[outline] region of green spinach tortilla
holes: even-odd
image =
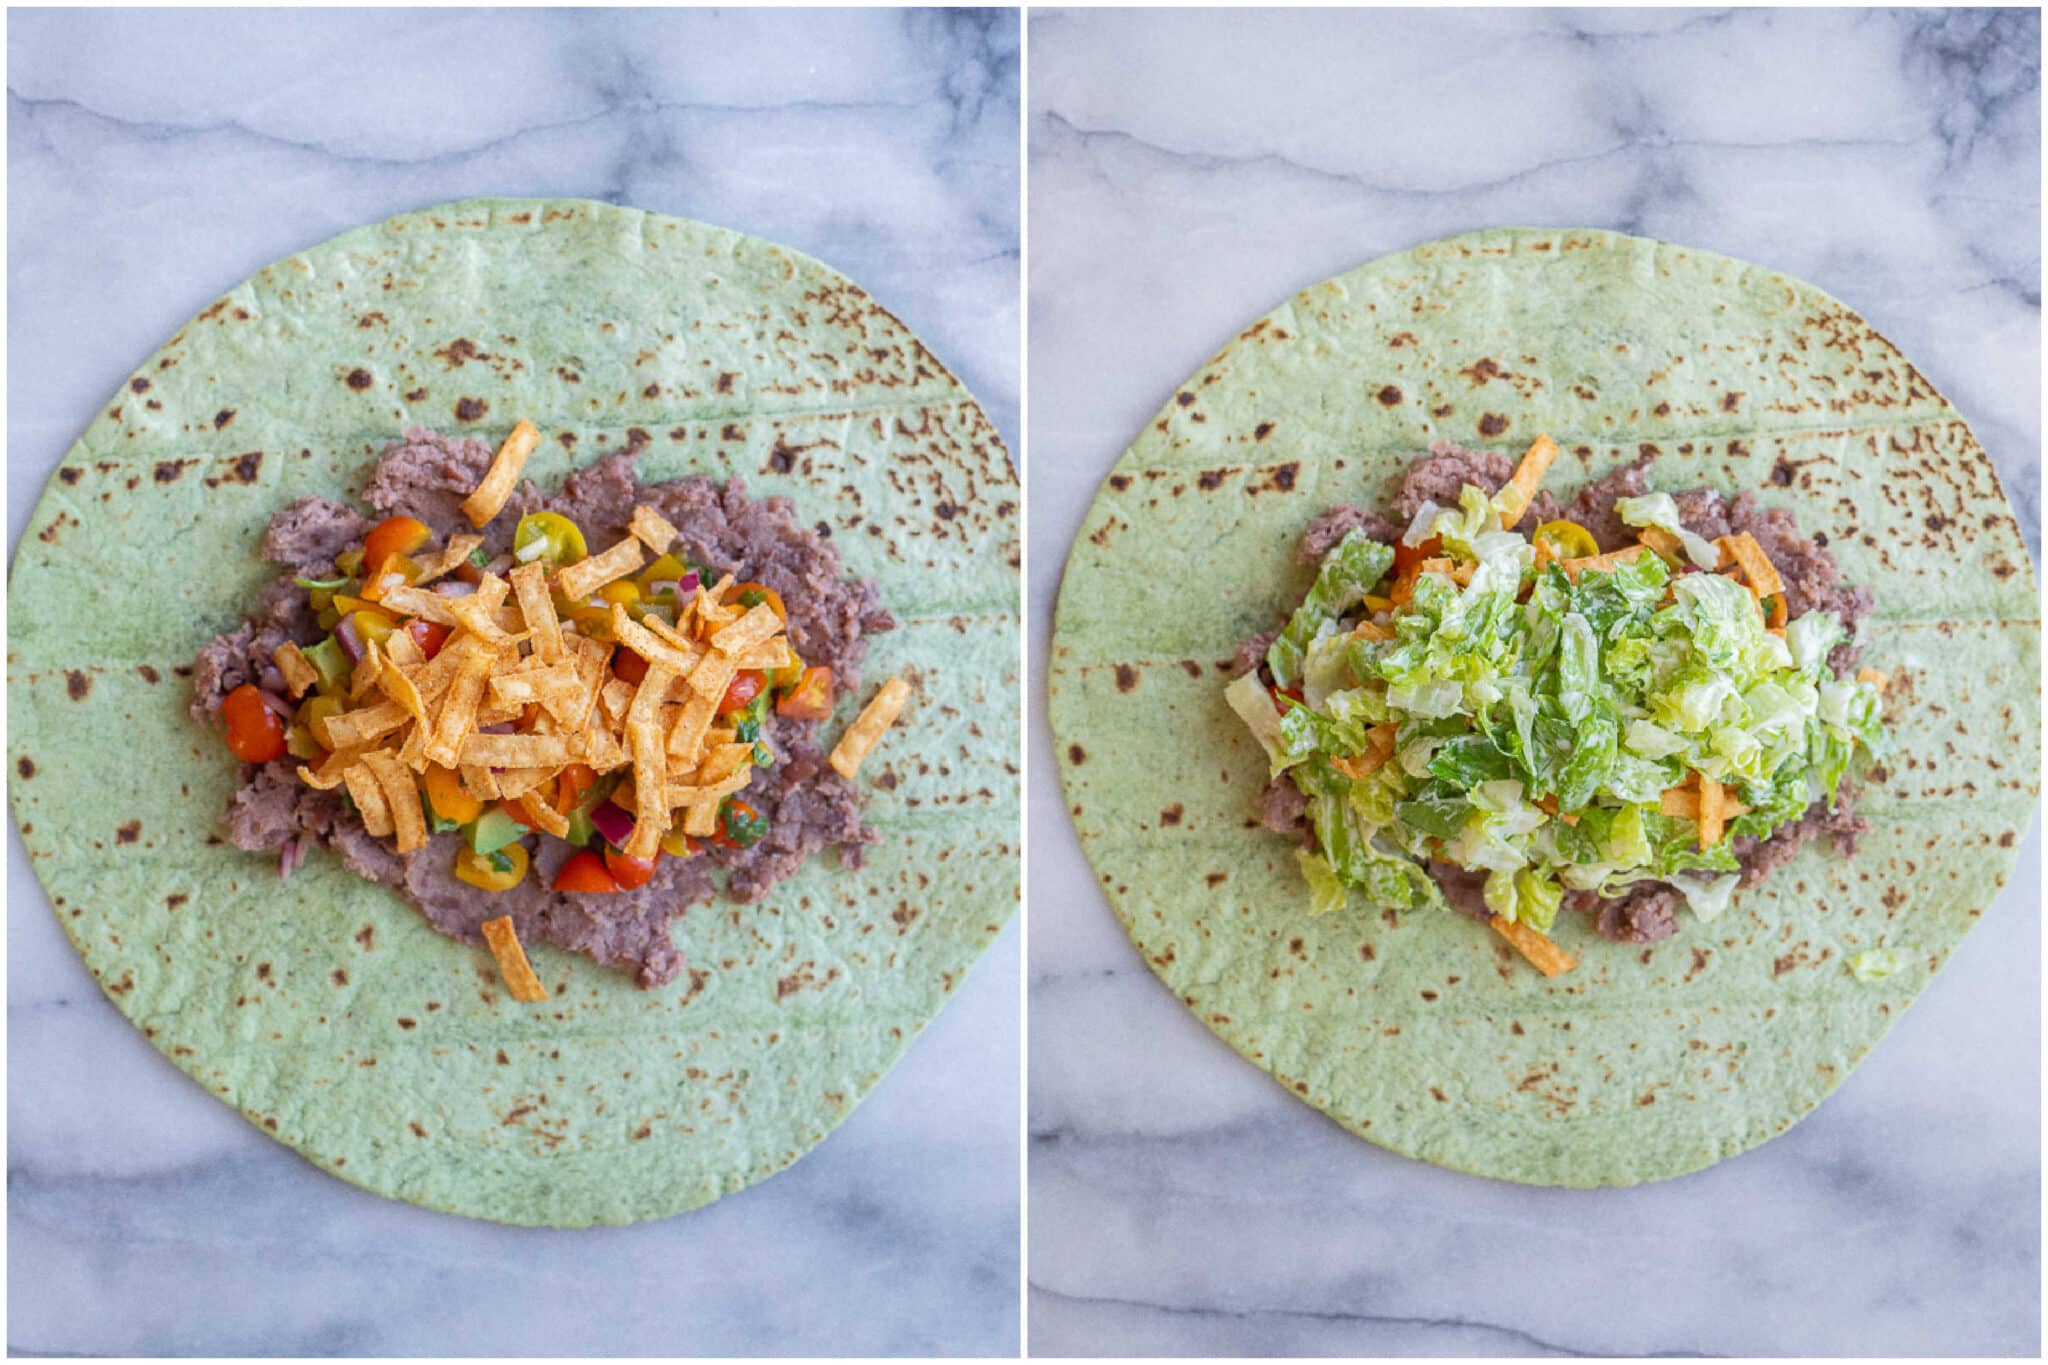
[[[515,1223],[575,1226],[659,1217],[702,1204],[788,1166],[849,1113],[945,1001],[1016,905],[1017,495],[1008,453],[977,403],[935,357],[864,291],[812,259],[724,229],[583,201],[476,200],[408,213],[277,262],[221,296],[136,369],[64,458],[29,521],[10,579],[10,785],[25,846],[57,916],[108,997],[176,1064],[272,1136],[361,1187],[438,1209]],[[538,1007],[511,1001],[488,951],[445,939],[398,897],[317,854],[283,883],[275,860],[236,851],[219,832],[237,763],[190,715],[189,661],[201,643],[233,625],[274,571],[256,553],[270,515],[300,495],[353,498],[375,456],[410,426],[495,439],[523,416],[549,436],[526,473],[548,488],[607,449],[638,448],[641,477],[741,476],[753,497],[789,496],[806,523],[826,527],[852,572],[875,578],[901,624],[870,649],[869,677],[908,676],[919,700],[858,776],[881,840],[858,872],[815,858],[759,905],[698,904],[677,923],[689,969],[657,991],[540,946],[532,957],[555,999]]]
[[[1087,514],[1065,568],[1050,663],[1051,720],[1070,813],[1106,896],[1151,968],[1209,1028],[1299,1096],[1378,1145],[1460,1170],[1542,1185],[1617,1186],[1687,1173],[1781,1134],[1836,1087],[1947,960],[2002,885],[2036,801],[2038,606],[2028,555],[1990,463],[1961,418],[1922,374],[1848,307],[1800,281],[1716,255],[1595,230],[1493,230],[1424,244],[1311,287],[1249,327],[1177,390],[1116,464]],[[1503,940],[1444,910],[1307,912],[1293,843],[1262,828],[1255,807],[1267,760],[1223,696],[1239,642],[1283,620],[1310,576],[1295,560],[1304,526],[1335,503],[1385,508],[1411,461],[1437,440],[1518,452],[1545,431],[1564,449],[1550,480],[1569,490],[1647,455],[1655,489],[1709,487],[1791,509],[1877,603],[1861,630],[1863,661],[1891,677],[1885,713],[1899,749],[1860,777],[1868,831],[1853,861],[1818,840],[1709,924],[1690,918],[1655,946],[1602,940],[1578,917],[1554,931],[1579,968],[1554,980],[1527,969]],[[1882,947],[1901,964],[1882,980],[1860,981],[1849,960]]]

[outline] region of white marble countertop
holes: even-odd
[[[1301,287],[1382,253],[1457,231],[1498,224],[1611,226],[1761,261],[1817,283],[1866,313],[1957,403],[1991,452],[2030,536],[2039,522],[2039,29],[2035,13],[1470,11],[1034,13],[1030,21],[1031,595],[1034,659],[1042,661],[1061,564],[1096,483],[1158,405],[1234,331]],[[1030,1232],[1030,1341],[1035,1354],[2028,1354],[2040,1346],[2040,843],[2038,825],[2002,898],[1892,1035],[1815,1116],[1762,1149],[1675,1183],[1588,1193],[1520,1188],[1445,1172],[1356,1141],[1229,1051],[1150,976],[1097,893],[1057,794],[1039,662],[1031,683]]]
[[[62,452],[132,366],[221,290],[277,257],[403,209],[480,194],[590,196],[732,226],[811,252],[852,276],[907,322],[971,387],[1014,446],[1018,412],[1018,21],[1014,12],[194,11],[22,11],[9,16],[9,545]],[[1018,950],[1013,923],[897,1069],[835,1134],[790,1171],[696,1213],[631,1228],[556,1233],[485,1225],[378,1199],[320,1173],[183,1078],[105,1002],[59,930],[9,831],[9,1350],[69,1354],[1011,1354],[1018,1344]]]

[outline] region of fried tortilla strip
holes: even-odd
[[[411,585],[388,588],[378,605],[401,615],[417,617],[452,627],[460,623],[451,610],[451,604],[459,599]]]
[[[351,701],[358,701],[376,686],[383,668],[382,653],[375,640],[365,640],[364,652],[352,671],[348,687],[348,696]]]
[[[463,744],[472,729],[496,655],[472,639],[465,639],[450,648],[460,649],[456,675],[449,685],[448,693],[439,713],[433,735],[426,745],[426,756],[445,767],[458,767]]]
[[[633,787],[639,818],[624,850],[630,856],[643,859],[654,857],[659,839],[668,826],[667,807],[663,800],[667,781],[667,768],[660,727],[660,710],[677,676],[676,670],[660,662],[651,661],[625,716],[625,728],[633,765]]]
[[[568,819],[554,808],[542,792],[529,788],[529,793],[519,804],[520,813],[544,832],[558,838],[566,838],[570,828]]]
[[[462,502],[461,509],[474,527],[482,527],[496,516],[511,496],[524,465],[538,444],[540,434],[530,421],[520,419],[497,452],[483,479],[469,497]]]
[[[698,781],[716,783],[737,772],[744,772],[751,776],[753,744],[726,743],[708,751],[698,771]]]
[[[604,685],[599,694],[600,706],[607,721],[616,726],[622,722],[634,699],[634,686],[621,678],[615,677]]]
[[[1570,580],[1576,583],[1583,572],[1607,572],[1650,551],[1648,547],[1639,543],[1622,549],[1600,555],[1556,561]]]
[[[686,651],[697,657],[703,653],[702,648],[687,634],[676,627],[671,626],[658,615],[650,613],[639,624],[644,628],[680,651]],[[679,620],[687,621],[687,603],[679,611]]]
[[[408,630],[394,630],[382,645],[388,661],[410,672],[423,666],[427,661],[417,641]]]
[[[517,566],[510,571],[509,577],[532,644],[533,656],[546,662],[561,657],[564,648],[559,619],[546,583],[545,566],[536,562]]]
[[[715,584],[708,587],[701,585],[692,600],[700,632],[708,632],[718,628],[739,614],[739,608],[723,604],[723,596],[735,584],[734,575],[726,572]]]
[[[550,997],[531,965],[521,945],[510,916],[502,916],[483,922],[480,929],[493,954],[509,992],[515,1000],[524,1003],[539,1003],[547,1001]]]
[[[710,642],[716,651],[736,655],[775,636],[782,628],[782,622],[770,605],[763,601],[750,608],[737,620],[717,631],[711,638]]]
[[[640,541],[629,536],[598,555],[585,558],[560,570],[557,577],[557,584],[564,597],[573,602],[580,602],[608,584],[637,571],[645,561]]]
[[[1689,561],[1682,541],[1672,532],[1654,526],[1639,528],[1638,539],[1669,564],[1675,567]]]
[[[583,742],[581,758],[587,765],[600,772],[608,772],[624,765],[628,760],[627,753],[608,728],[592,728],[582,732],[580,737]]]
[[[469,794],[481,800],[493,800],[499,796],[499,789],[496,775],[488,765],[463,764],[461,768],[462,784]]]
[[[397,840],[397,851],[402,854],[424,847],[429,838],[417,785],[411,771],[389,750],[379,750],[364,755],[364,764],[374,775],[388,804]]]
[[[358,748],[336,750],[325,755],[317,766],[312,768],[302,765],[297,768],[298,775],[308,785],[318,790],[332,790],[343,785],[345,771],[360,762],[363,750]]]
[[[692,837],[703,838],[716,833],[718,825],[717,816],[719,803],[715,801],[705,801],[685,808],[684,833]]]
[[[424,725],[427,720],[423,702],[415,684],[403,671],[394,666],[382,668],[377,677],[377,682],[387,696],[402,707],[412,719]],[[366,658],[374,656],[366,652]],[[371,650],[376,650],[373,643]]]
[[[496,775],[501,800],[515,800],[525,796],[554,778],[559,773],[559,767],[541,766],[508,768]]]
[[[893,677],[884,683],[841,737],[830,754],[829,761],[834,770],[849,779],[854,776],[866,755],[897,717],[910,694],[910,687],[899,677]]]
[[[273,660],[283,676],[288,692],[293,699],[297,699],[318,682],[318,672],[295,643],[287,641],[274,650]]]
[[[793,659],[786,641],[780,638],[773,638],[742,651],[736,658],[737,668],[773,671],[789,667]]]
[[[1560,814],[1558,801],[1554,794],[1548,794],[1532,803],[1540,810],[1566,824],[1575,826],[1580,823],[1581,816],[1568,812]]]
[[[358,761],[344,771],[343,779],[362,819],[366,832],[376,837],[384,837],[393,833],[392,815],[375,772],[363,761]]]
[[[737,665],[732,655],[712,649],[689,675],[688,686],[692,692],[718,700],[722,700],[737,671]]]
[[[1545,475],[1559,453],[1559,448],[1547,434],[1540,434],[1523,457],[1513,475],[1497,496],[1502,528],[1511,530],[1524,516]]]
[[[1370,727],[1366,732],[1368,747],[1365,752],[1354,756],[1331,758],[1330,765],[1354,780],[1369,776],[1390,760],[1395,751],[1397,727],[1391,723]]]
[[[657,555],[665,553],[679,535],[678,530],[651,507],[641,504],[634,507],[629,528],[632,533]]]
[[[1719,538],[1714,543],[1727,554],[1742,571],[1745,581],[1758,599],[1783,594],[1784,586],[1775,566],[1751,533],[1745,532]]]
[[[524,633],[514,634],[507,631],[499,613],[506,600],[508,583],[495,575],[485,574],[474,594],[448,599],[448,609],[462,627],[478,638],[496,646],[507,646],[525,638]],[[516,628],[523,624],[523,615],[515,613],[509,624]]]
[[[327,723],[329,737],[338,749],[365,747],[410,719],[402,706],[388,700],[365,708],[343,712],[330,718]]]
[[[571,757],[565,737],[558,734],[524,734],[472,733],[460,743],[460,763],[506,768],[557,767],[570,761]]]
[[[672,762],[686,770],[697,764],[707,730],[720,698],[698,694],[691,697],[685,702],[669,734],[667,750]]]
[[[714,809],[719,799],[745,789],[750,785],[752,774],[751,768],[744,768],[715,782],[686,784],[670,784],[666,789],[667,806],[689,809],[709,803]]]
[[[430,737],[430,729],[424,724],[407,724],[404,732],[405,738],[399,750],[399,760],[413,770],[423,774],[430,765],[425,752],[427,742]]]
[[[440,554],[433,560],[422,566],[419,578],[414,582],[418,585],[425,585],[459,568],[483,543],[483,537],[472,535],[456,535],[450,537]]]
[[[1703,851],[1719,844],[1726,830],[1725,790],[1720,783],[1701,774],[1699,778],[1698,806],[1699,814],[1699,846]]]
[[[1447,558],[1430,558],[1420,562],[1419,571],[1424,573],[1433,572],[1444,574],[1461,585],[1469,583],[1477,564],[1472,561],[1459,561]]]
[[[1508,921],[1493,914],[1488,921],[1520,954],[1546,977],[1555,977],[1570,971],[1577,965],[1576,960],[1543,934],[1521,923]]]
[[[611,608],[613,631],[619,642],[650,664],[662,663],[677,677],[688,676],[702,659],[702,651],[693,647],[679,648],[653,633],[650,629],[633,620],[622,605],[614,603]]]

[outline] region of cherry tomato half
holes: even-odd
[[[786,609],[778,593],[764,584],[750,581],[734,584],[725,595],[725,602],[747,604],[751,598],[766,602],[786,626],[787,618]]]
[[[813,666],[805,669],[801,679],[793,690],[777,704],[777,714],[796,719],[821,719],[830,715],[833,703],[833,674],[829,667]]]
[[[424,658],[431,659],[435,657],[446,642],[451,632],[451,628],[441,623],[415,618],[406,623],[405,629],[415,642]]]
[[[287,735],[283,720],[264,700],[259,689],[251,684],[245,684],[228,693],[221,703],[221,715],[227,726],[226,741],[229,748],[241,760],[254,763],[268,762],[283,756],[287,749]]]
[[[409,556],[424,546],[431,537],[430,529],[419,520],[405,516],[393,516],[379,523],[365,538],[363,552],[364,562],[369,565],[382,565],[388,556]]]
[[[615,651],[611,663],[612,671],[619,679],[637,686],[645,677],[648,667],[647,661],[631,650],[622,646]]]
[[[598,854],[586,849],[577,852],[564,863],[552,885],[555,891],[586,893],[611,893],[619,890],[619,884]]]
[[[619,888],[629,890],[642,886],[652,879],[656,870],[656,861],[633,858],[607,844],[603,855],[604,867],[611,875]]]
[[[716,711],[717,715],[725,715],[745,709],[761,691],[765,684],[765,674],[759,670],[747,669],[736,673]]]

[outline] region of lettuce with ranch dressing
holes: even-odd
[[[1740,877],[1732,840],[1763,837],[1834,795],[1853,757],[1886,749],[1877,683],[1835,676],[1826,659],[1847,634],[1832,614],[1812,611],[1773,632],[1758,594],[1739,576],[1714,571],[1721,550],[1684,529],[1669,493],[1617,500],[1623,522],[1670,532],[1685,550],[1674,566],[1645,545],[1613,556],[1541,563],[1530,538],[1502,527],[1502,501],[1466,484],[1454,509],[1425,505],[1403,536],[1401,555],[1354,529],[1324,557],[1314,584],[1266,655],[1271,687],[1255,673],[1232,683],[1228,699],[1267,751],[1274,773],[1288,771],[1307,796],[1315,846],[1300,858],[1314,913],[1330,913],[1354,893],[1381,910],[1447,905],[1428,864],[1451,863],[1477,878],[1493,921],[1547,935],[1569,890],[1616,896],[1646,882],[1670,885],[1701,921],[1725,914]]]

